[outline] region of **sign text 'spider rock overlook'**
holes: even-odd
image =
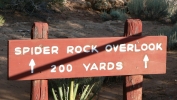
[[[167,38],[164,36],[149,36],[145,37],[120,37],[98,38],[81,38],[59,39],[33,40],[9,40],[9,55],[8,59],[9,69],[9,79],[18,80],[44,79],[60,78],[81,77],[109,76],[120,75],[148,74],[158,74],[166,72],[166,46]]]

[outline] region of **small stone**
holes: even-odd
[[[167,23],[171,23],[171,19],[166,19],[165,22]]]

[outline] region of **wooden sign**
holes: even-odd
[[[77,38],[61,39],[27,40],[9,40],[8,62],[8,66],[9,70],[8,75],[9,79],[14,80],[27,80],[42,79],[65,78],[85,77],[108,76],[124,75],[147,74],[161,74],[166,73],[166,60],[167,36],[149,36],[143,37],[123,37],[89,38]]]

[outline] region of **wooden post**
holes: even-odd
[[[48,100],[48,80],[33,80],[31,86],[32,84],[31,89],[31,93],[32,91],[31,96],[31,100]],[[48,24],[46,23],[39,22],[35,22],[32,27],[31,34],[31,39],[47,39],[48,37]]]
[[[125,76],[123,86],[123,100],[142,100],[142,89],[143,75],[134,75],[132,76]],[[125,23],[124,32],[124,36],[128,37],[129,36],[141,36],[142,32],[142,24],[141,20],[137,19],[127,19],[127,21]],[[135,61],[136,63],[136,58]]]

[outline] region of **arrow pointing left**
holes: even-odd
[[[31,73],[35,72],[34,71],[34,69],[35,63],[33,59],[32,58],[29,64],[29,65],[31,68]]]

